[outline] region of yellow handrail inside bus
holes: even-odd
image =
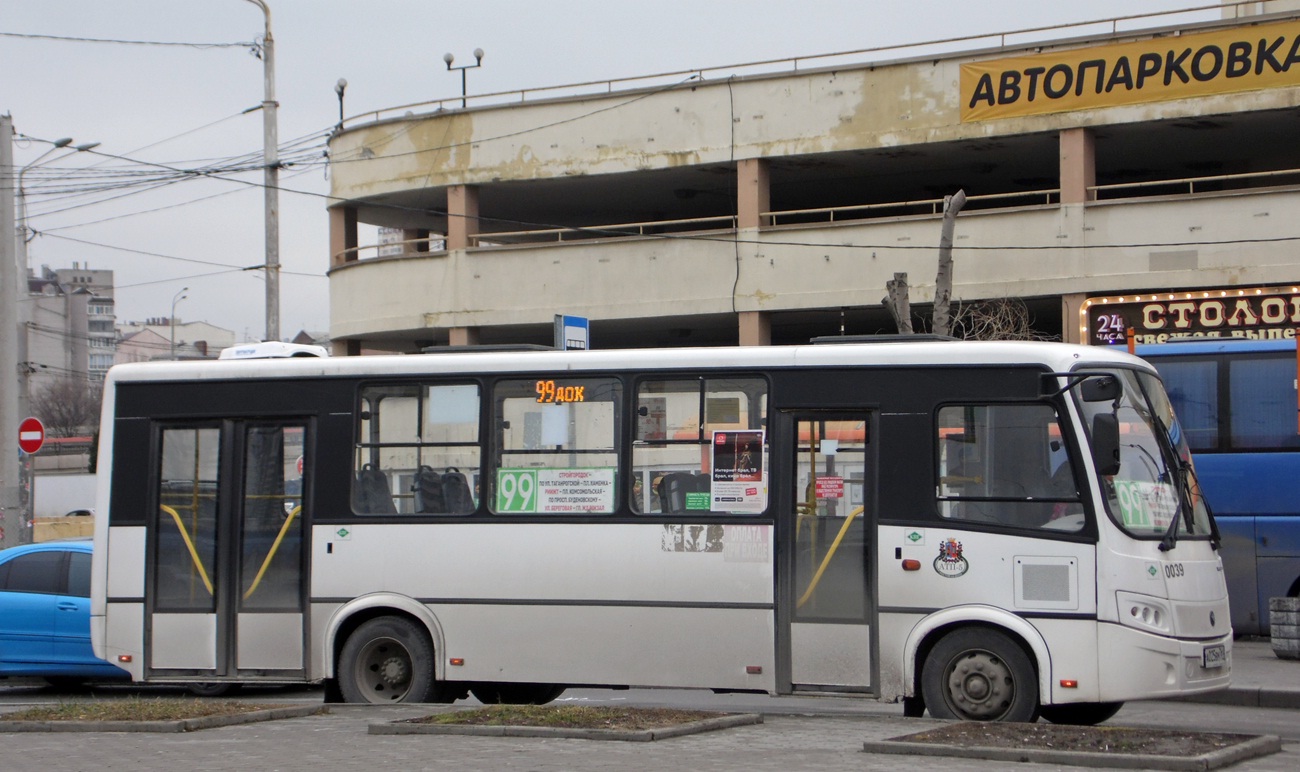
[[[247,600],[257,588],[279,547],[291,524],[302,508],[298,505],[291,510],[263,562],[254,580],[247,591],[243,594],[243,599]]]
[[[170,515],[175,522],[192,559],[209,594],[213,594],[213,586],[198,554],[191,537],[184,525],[178,512],[170,506],[160,504],[160,509]]]
[[[854,519],[864,512],[864,506],[857,506],[845,520],[814,575],[806,591],[798,601],[796,607],[802,607],[811,596],[817,587],[822,576],[836,552]]]

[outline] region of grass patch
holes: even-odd
[[[891,739],[898,741],[952,745],[960,747],[982,747],[1071,751],[1096,753],[1144,754],[1177,757],[1192,757],[1224,749],[1251,739],[1248,735],[1177,730],[1147,729],[1127,727],[1058,725],[1049,723],[963,722]]]
[[[582,706],[492,705],[481,708],[436,714],[408,720],[407,723],[482,726],[516,726],[558,728],[626,730],[642,730],[661,729],[718,717],[725,714],[703,711],[653,708]]]
[[[76,701],[36,707],[0,714],[0,720],[9,721],[170,721],[217,716],[237,715],[284,706],[267,705],[229,700],[163,697],[151,698],[132,697],[127,699]]]

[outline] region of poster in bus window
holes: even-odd
[[[711,447],[712,457],[711,490],[711,511],[724,512],[762,512],[766,507],[766,495],[765,472],[763,465],[764,432],[760,430],[722,430],[713,432]]]

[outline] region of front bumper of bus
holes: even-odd
[[[1217,691],[1229,687],[1232,663],[1232,633],[1213,639],[1192,641],[1169,638],[1114,624],[1100,624],[1098,639],[1098,661],[1102,663],[1100,675],[1102,700],[1106,702],[1181,696]]]

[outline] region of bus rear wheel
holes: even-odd
[[[483,704],[526,704],[541,705],[549,703],[559,697],[566,689],[564,685],[525,683],[503,683],[499,684],[479,684],[470,688],[470,693]]]
[[[1050,705],[1044,705],[1041,709],[1041,716],[1052,723],[1086,726],[1092,726],[1103,722],[1115,716],[1123,706],[1124,702],[1100,702],[1098,703],[1085,703]]]
[[[935,645],[926,658],[922,673],[922,685],[925,703],[933,718],[981,721],[1033,722],[1039,714],[1037,678],[1029,658],[1021,648],[1005,634],[989,629],[965,628],[947,634]]]
[[[426,632],[410,620],[398,617],[381,617],[364,622],[348,638],[340,655],[338,670],[338,682],[345,702],[383,704],[403,702],[429,702],[434,695],[434,649]]]

